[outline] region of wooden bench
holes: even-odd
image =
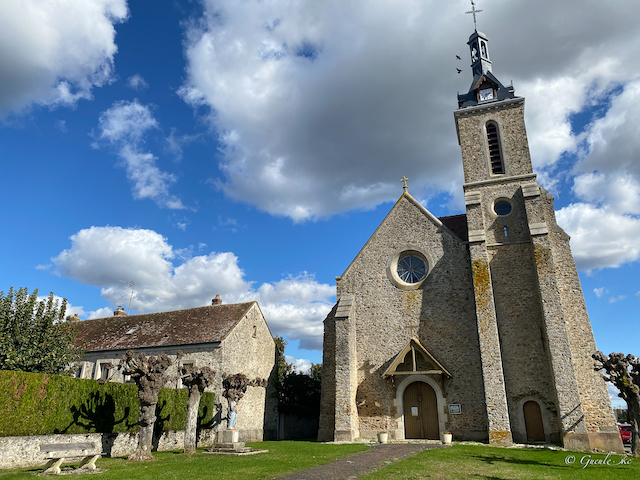
[[[95,451],[95,444],[90,442],[85,443],[63,443],[41,444],[40,451],[48,454],[47,456],[50,460],[45,466],[44,474],[61,474],[60,467],[64,460],[82,458],[79,468],[91,470],[96,470],[95,461],[103,455],[101,454],[89,453],[89,451]],[[83,452],[79,454],[76,452]]]

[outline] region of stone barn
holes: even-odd
[[[119,382],[129,382],[115,367],[126,350],[130,349],[150,356],[164,353],[175,357],[179,349],[185,354],[172,369],[175,378],[165,386],[169,388],[183,388],[176,372],[179,365],[211,366],[216,372],[216,382],[208,391],[215,391],[217,412],[215,429],[226,429],[227,403],[222,396],[222,374],[244,373],[250,378],[260,377],[268,380],[268,388],[248,387],[246,394],[238,405],[238,420],[237,424],[240,440],[246,442],[277,438],[277,400],[273,394],[277,351],[272,335],[257,302],[253,302],[223,305],[217,296],[212,305],[181,310],[128,316],[123,309],[116,310],[113,317],[75,322],[79,332],[75,345],[85,348],[86,352],[82,360],[77,366],[77,376],[81,378],[106,379]]]
[[[458,109],[453,113],[462,156],[466,213],[438,219],[410,195],[404,178],[404,193],[337,281],[337,302],[324,323],[323,379],[319,440],[348,441],[386,431],[392,439],[438,438],[441,431],[451,431],[455,439],[478,440],[504,446],[515,442],[562,442],[567,449],[623,451],[605,382],[592,366],[596,345],[567,235],[556,223],[552,196],[538,184],[532,168],[524,120],[524,98],[515,96],[514,86],[505,86],[493,75],[486,35],[476,31],[469,38],[473,78],[469,92],[458,95]]]

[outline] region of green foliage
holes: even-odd
[[[293,368],[291,364],[287,363],[284,354],[286,346],[288,342],[281,336],[274,337],[274,339],[278,355],[277,360],[277,371],[276,382],[277,380],[276,390],[278,390],[283,381],[284,377],[292,372]]]
[[[139,403],[136,386],[132,384],[108,383],[101,385],[95,380],[77,379],[65,376],[9,371],[0,371],[0,436],[39,435],[57,433],[81,433],[98,432],[103,433],[134,432],[138,430],[138,417]],[[157,431],[184,430],[186,417],[187,390],[163,389],[159,394]],[[200,427],[210,429],[214,411],[214,394],[205,392],[201,400],[199,414]]]
[[[318,417],[320,409],[320,399],[322,368],[322,364],[312,364],[309,374],[297,373],[292,364],[286,362],[284,353],[287,342],[282,336],[274,337],[278,354],[276,385],[276,394],[278,398],[278,410],[282,413],[291,413],[306,417]]]
[[[285,376],[279,392],[279,401],[278,410],[283,413],[291,413],[306,417],[319,417],[320,409],[321,389],[321,385],[320,381],[307,374],[293,372]]]
[[[58,373],[63,371],[67,366],[81,357],[82,351],[73,345],[78,332],[71,324],[63,321],[67,303],[65,298],[60,305],[51,292],[47,300],[37,301],[37,289],[30,294],[26,288],[20,288],[17,292],[11,287],[6,295],[0,291],[0,370],[13,370],[43,373]]]

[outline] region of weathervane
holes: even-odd
[[[473,9],[465,13],[468,14],[472,14],[473,16],[474,24],[474,28],[477,32],[476,14],[482,12],[482,10],[477,10],[475,4],[474,0],[471,0],[472,8]]]
[[[404,192],[408,192],[408,188],[407,183],[408,178],[406,176],[402,176],[404,177],[400,180],[403,182],[403,188]]]

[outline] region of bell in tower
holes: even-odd
[[[475,31],[470,37],[468,43],[470,48],[472,65],[471,66],[474,77],[482,75],[492,71],[491,63],[488,50],[488,39],[485,34]]]

